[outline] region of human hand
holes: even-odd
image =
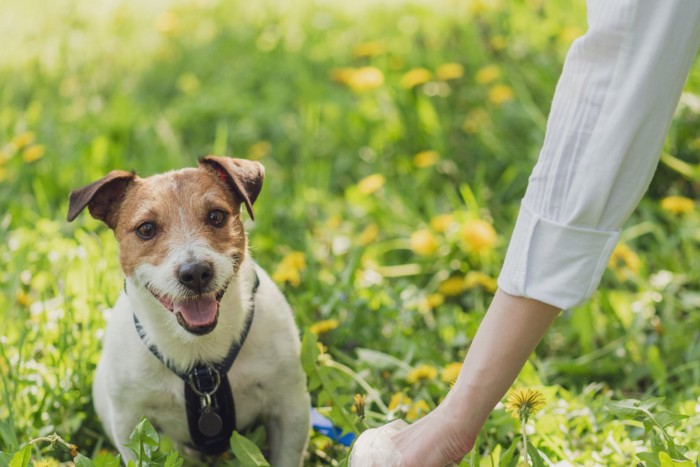
[[[420,420],[410,425],[400,419],[378,428],[368,430],[360,436],[353,447],[350,459],[350,467],[441,467],[459,462],[473,447],[474,440],[467,435],[462,424],[452,416],[447,408],[440,406]]]

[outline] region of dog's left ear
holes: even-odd
[[[200,166],[214,169],[220,177],[244,203],[250,217],[254,220],[253,204],[257,198],[261,190],[264,177],[264,166],[256,161],[209,155],[199,160]]]

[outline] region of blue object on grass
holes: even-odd
[[[351,432],[343,434],[342,430],[336,426],[327,418],[319,413],[313,406],[311,409],[311,420],[312,428],[316,431],[345,446],[350,446],[356,437],[354,433]]]

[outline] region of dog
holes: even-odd
[[[94,407],[110,440],[119,451],[124,462],[135,458],[126,445],[136,424],[144,415],[162,432],[171,437],[187,456],[204,461],[227,450],[233,429],[244,432],[262,421],[266,429],[271,466],[300,467],[309,437],[309,396],[300,359],[300,340],[290,306],[267,273],[250,258],[242,217],[243,207],[254,220],[253,205],[262,188],[264,169],[259,162],[218,156],[202,157],[197,168],[186,168],[140,179],[134,172],[116,171],[70,194],[68,221],[74,220],[83,209],[112,229],[119,244],[119,260],[125,276],[124,288],[108,320],[103,350],[93,382]]]

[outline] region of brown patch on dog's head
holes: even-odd
[[[256,162],[209,155],[200,161],[200,167],[184,169],[141,179],[130,172],[114,171],[102,179],[72,193],[68,217],[71,222],[87,205],[92,216],[103,221],[112,228],[120,244],[120,261],[125,274],[130,277],[139,264],[160,265],[172,252],[189,248],[200,243],[233,260],[233,265],[239,265],[245,254],[247,242],[241,215],[241,205],[245,205],[252,219],[253,213],[252,205],[261,190],[264,171],[262,165]]]

